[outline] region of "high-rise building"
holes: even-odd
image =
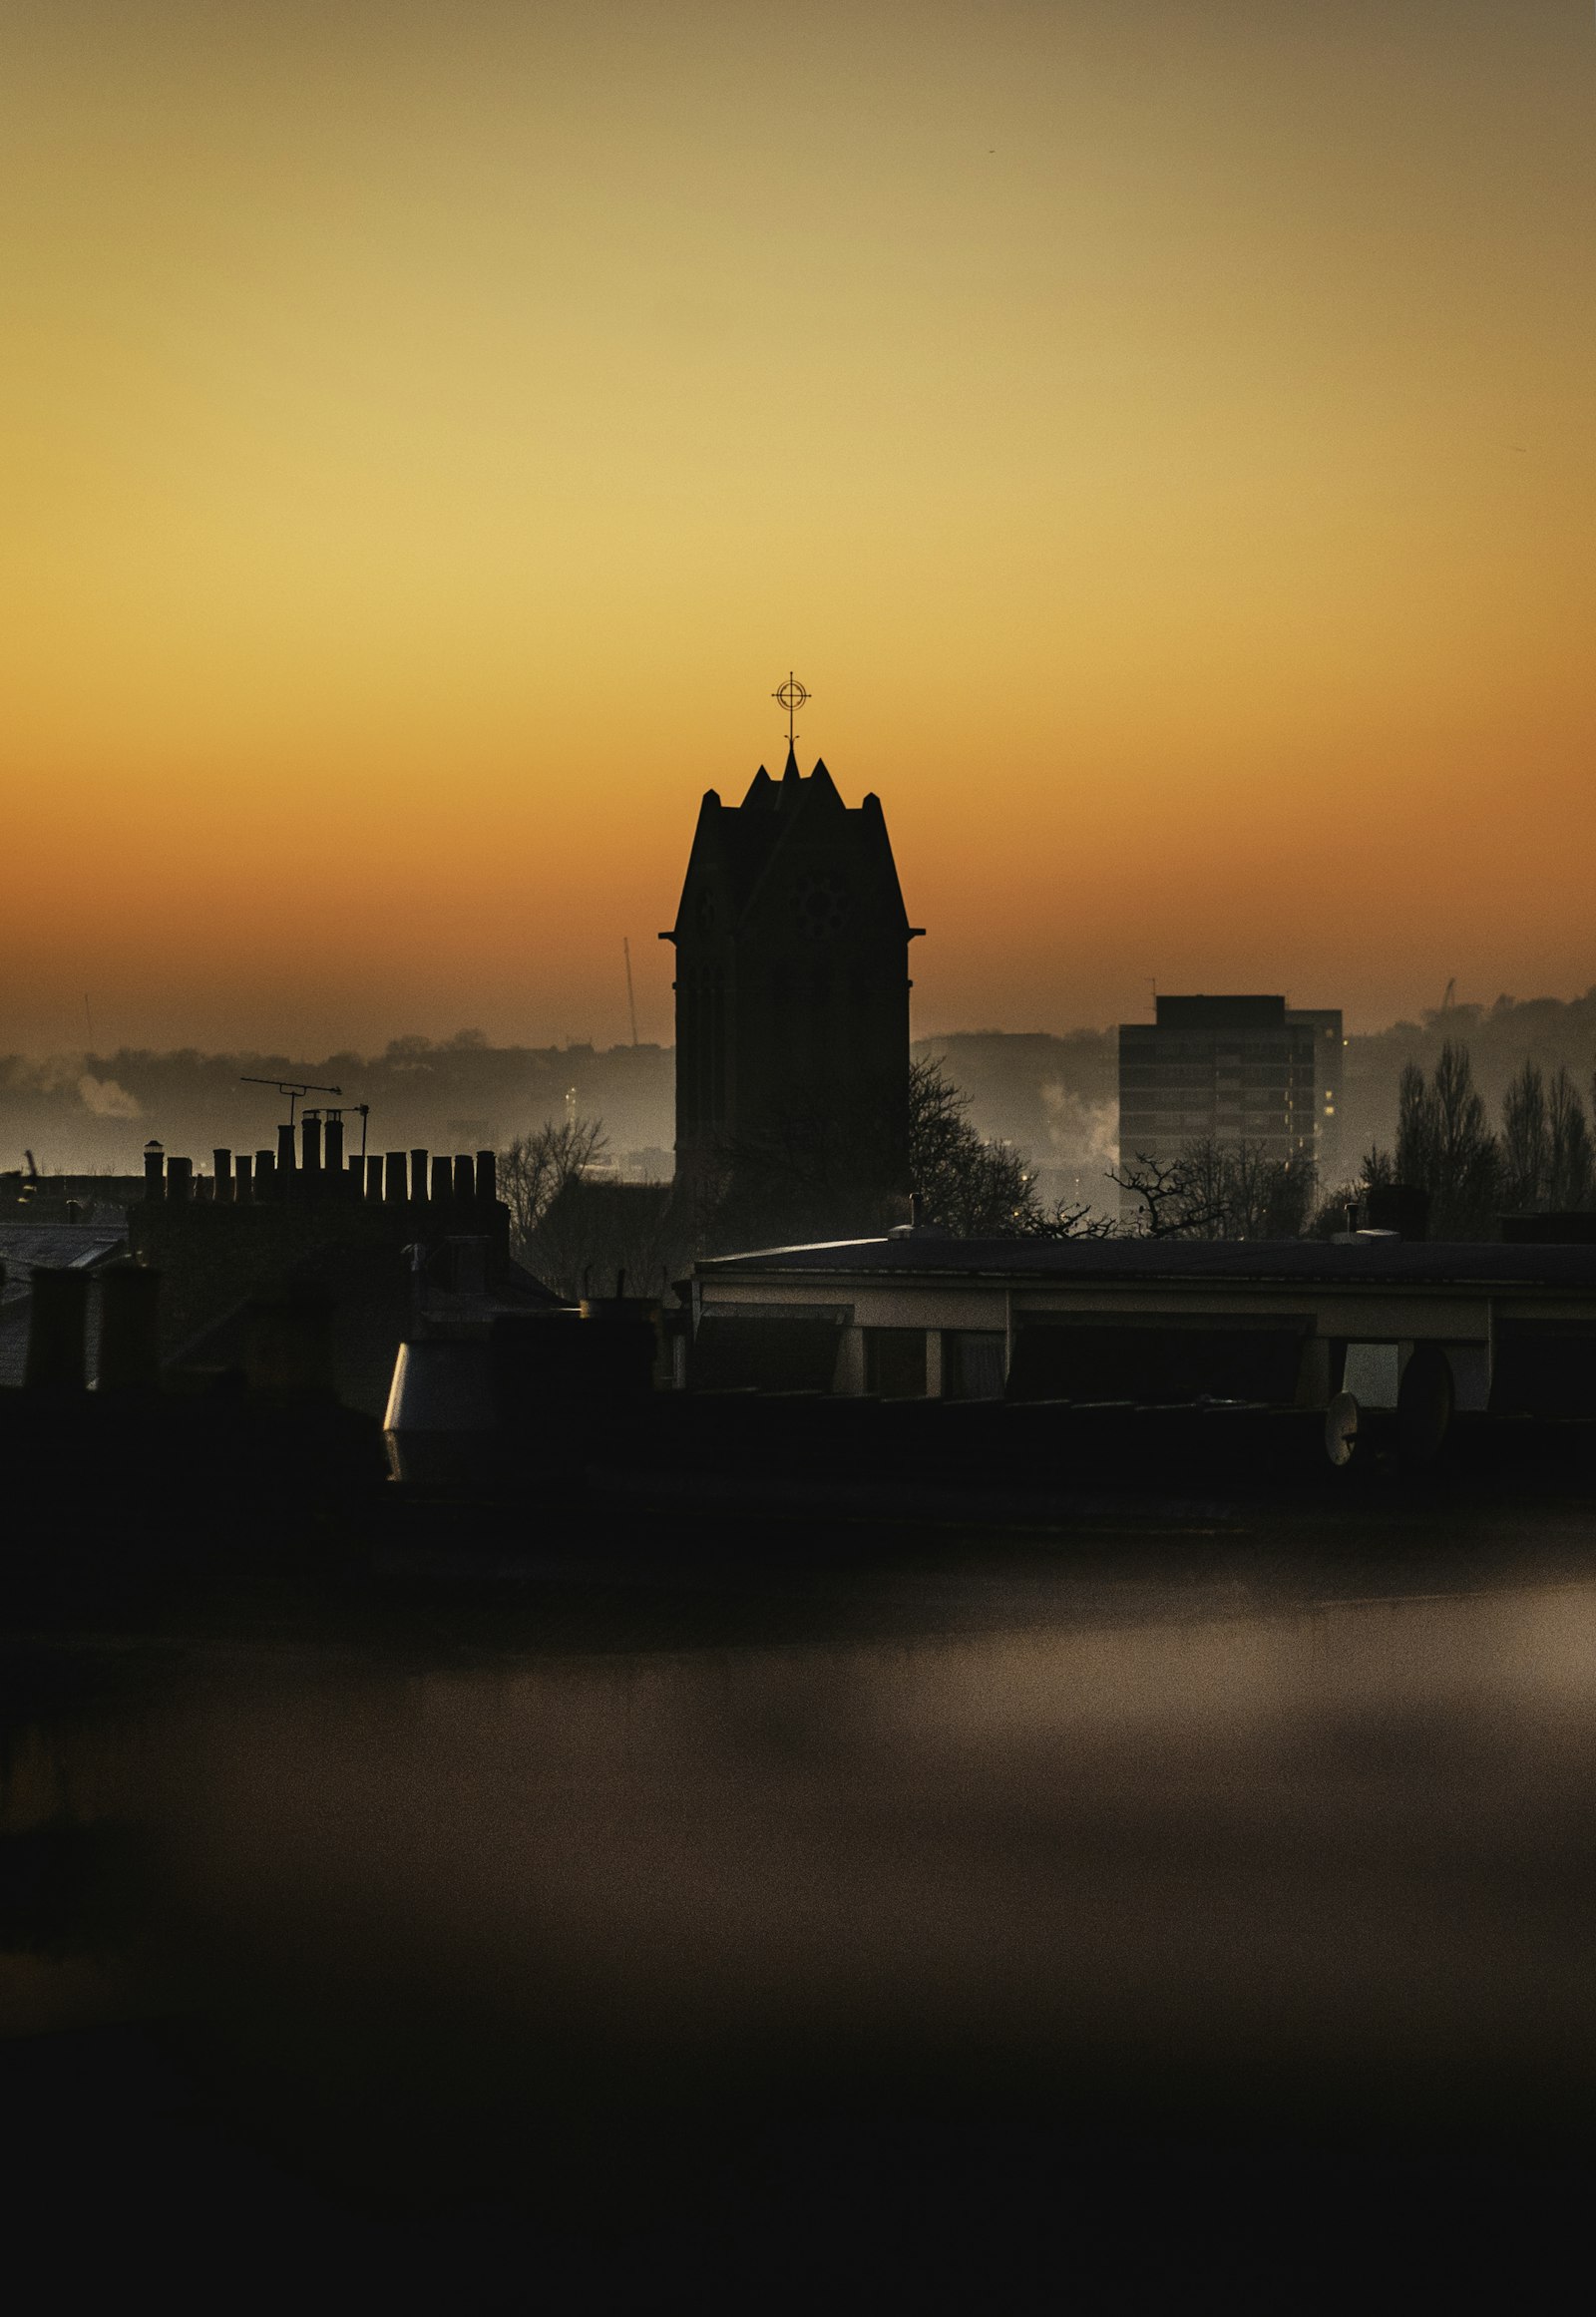
[[[1271,1160],[1314,1165],[1326,1187],[1339,1180],[1343,1031],[1339,1009],[1289,1009],[1282,995],[1158,995],[1154,1023],[1119,1026],[1120,1151],[1122,1164],[1139,1156],[1169,1160],[1190,1142],[1244,1143]]]
[[[846,807],[823,761],[804,779],[790,747],[783,776],[775,782],[761,765],[741,805],[727,806],[713,789],[703,797],[674,929],[660,937],[676,947],[676,1182],[690,1189],[720,1180],[736,1155],[825,1123],[872,1138],[875,1170],[896,1190],[906,1169],[909,1065],[908,944],[922,929],[910,928],[880,802],[875,795]]]

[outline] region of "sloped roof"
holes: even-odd
[[[39,1267],[91,1268],[109,1258],[125,1245],[126,1233],[119,1218],[115,1225],[59,1226],[0,1223],[0,1259],[10,1276]]]
[[[125,1233],[119,1228],[48,1226],[0,1223],[0,1263],[6,1274],[0,1297],[0,1387],[20,1387],[25,1365],[31,1304],[31,1274],[35,1267],[93,1270],[127,1251]]]

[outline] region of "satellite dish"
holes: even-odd
[[[1336,1468],[1344,1468],[1352,1461],[1356,1447],[1360,1412],[1358,1399],[1350,1392],[1342,1390],[1332,1398],[1327,1409],[1324,1430],[1325,1449],[1330,1462]]]

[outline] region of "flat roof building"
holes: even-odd
[[[1246,1144],[1269,1160],[1315,1167],[1327,1188],[1339,1180],[1343,1162],[1339,1130],[1343,1044],[1341,1010],[1289,1008],[1283,995],[1158,995],[1154,1023],[1119,1026],[1119,1147],[1122,1166],[1140,1156],[1169,1160],[1190,1143]]]

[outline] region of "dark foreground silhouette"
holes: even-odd
[[[154,1619],[14,1634],[6,1652],[0,2070],[19,2137],[7,2184],[67,2283],[101,2265],[233,2302],[266,2286],[586,2308],[810,2305],[825,2295],[949,2306],[1271,2306],[1509,2279],[1528,2296],[1583,2206],[1596,2055],[1588,1963],[1596,1601],[1585,1512],[1394,1497],[1364,1513],[1236,1500],[1099,1509],[1035,1534],[843,1524],[782,1548],[754,1524],[697,1553],[639,1521],[597,1562],[579,1535],[441,1573],[418,1552],[347,1584],[259,1566],[227,1588],[173,1581]]]

